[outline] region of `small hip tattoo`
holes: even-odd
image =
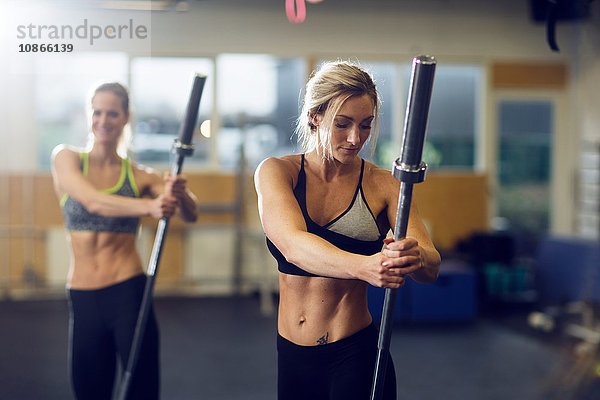
[[[324,345],[328,343],[329,334],[327,331],[326,334],[321,337],[317,340],[317,344],[320,345]]]

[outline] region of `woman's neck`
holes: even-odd
[[[112,145],[106,145],[94,143],[89,153],[90,161],[100,164],[112,164],[121,162],[121,157],[118,155],[116,147]]]
[[[355,173],[356,169],[360,164],[360,158],[356,157],[350,164],[341,163],[335,159],[325,159],[319,152],[315,150],[305,155],[305,157],[308,161],[309,167],[316,175],[320,176],[323,181],[328,182]]]

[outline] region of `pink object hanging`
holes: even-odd
[[[285,0],[286,13],[288,20],[292,23],[298,24],[303,22],[306,17],[306,6],[305,1],[308,1],[310,3],[318,3],[324,0]]]

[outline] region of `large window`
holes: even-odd
[[[303,59],[287,59],[264,55],[223,54],[217,58],[217,93],[221,127],[218,133],[218,141],[217,146],[219,165],[224,168],[236,168],[243,156],[247,165],[252,168],[267,156],[276,156],[294,151],[296,140],[292,137],[295,123],[299,110],[299,96],[306,79],[306,67]]]
[[[211,165],[227,169],[235,169],[243,156],[247,168],[254,168],[263,158],[299,151],[294,131],[305,84],[309,73],[305,58],[285,58],[256,54],[223,54],[214,58],[188,57],[138,57],[129,59],[125,53],[83,53],[69,57],[54,58],[37,68],[37,117],[40,128],[39,163],[42,169],[48,169],[50,151],[57,143],[85,144],[89,127],[86,111],[92,89],[101,81],[119,81],[129,86],[132,100],[132,152],[139,162],[163,168],[172,161],[171,147],[178,134],[189,96],[193,74],[198,73],[209,76],[201,100],[198,125],[206,121],[206,129],[198,129],[194,137],[195,151],[189,162],[193,165]],[[472,169],[475,163],[476,131],[478,124],[481,71],[477,66],[438,64],[436,73],[423,158],[431,168],[459,168]],[[373,74],[381,96],[379,144],[372,156],[366,148],[361,155],[386,168],[399,156],[411,70],[410,63],[369,62],[362,65]]]
[[[536,236],[547,232],[549,228],[550,200],[550,182],[553,115],[553,104],[549,101],[521,100],[503,100],[498,103],[499,127],[498,191],[497,202],[498,206],[497,215],[505,219],[513,231]]]
[[[173,141],[177,138],[189,98],[194,74],[206,75],[207,79],[201,100],[198,118],[198,125],[210,118],[212,110],[214,80],[213,61],[207,58],[172,58],[158,57],[146,58],[134,58],[131,62],[131,93],[133,109],[133,138],[132,149],[137,160],[143,163],[162,166],[171,162]],[[187,162],[202,164],[210,160],[210,146],[209,129],[203,130],[204,136],[196,130],[193,140],[195,147],[194,155]]]
[[[479,123],[478,119],[480,104],[479,94],[482,78],[481,67],[466,65],[450,65],[438,64],[436,69],[428,123],[426,142],[423,158],[431,168],[473,169],[475,164],[476,132]]]

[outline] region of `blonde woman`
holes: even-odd
[[[280,293],[278,316],[278,397],[282,400],[305,399],[369,399],[376,357],[378,332],[367,307],[367,289],[369,284],[379,287],[400,288],[408,277],[421,282],[433,282],[438,276],[440,256],[432,243],[414,203],[411,212],[407,238],[397,241],[385,236],[394,225],[398,200],[399,182],[388,172],[360,158],[359,153],[369,138],[374,147],[375,139],[372,128],[377,122],[379,97],[371,76],[359,66],[346,62],[334,62],[323,64],[307,83],[303,107],[296,126],[304,154],[265,159],[258,167],[255,176],[261,222],[267,237],[268,248],[278,262]],[[391,360],[385,382],[385,399],[396,399],[395,372]]]
[[[184,221],[193,222],[196,218],[196,198],[186,187],[186,180],[180,176],[163,178],[154,171],[136,164],[118,153],[125,126],[129,123],[129,97],[127,89],[118,83],[108,83],[97,87],[91,100],[92,116],[92,142],[88,151],[61,145],[54,150],[52,158],[52,171],[56,193],[61,203],[71,251],[71,260],[67,283],[70,312],[69,341],[69,357],[72,386],[76,398],[80,400],[99,399],[110,399],[113,391],[117,361],[126,366],[146,279],[135,243],[140,217],[149,216],[155,218],[170,217],[178,210]],[[129,399],[158,399],[160,390],[159,359],[159,331],[154,313],[151,309],[141,348],[139,362],[132,380]]]

